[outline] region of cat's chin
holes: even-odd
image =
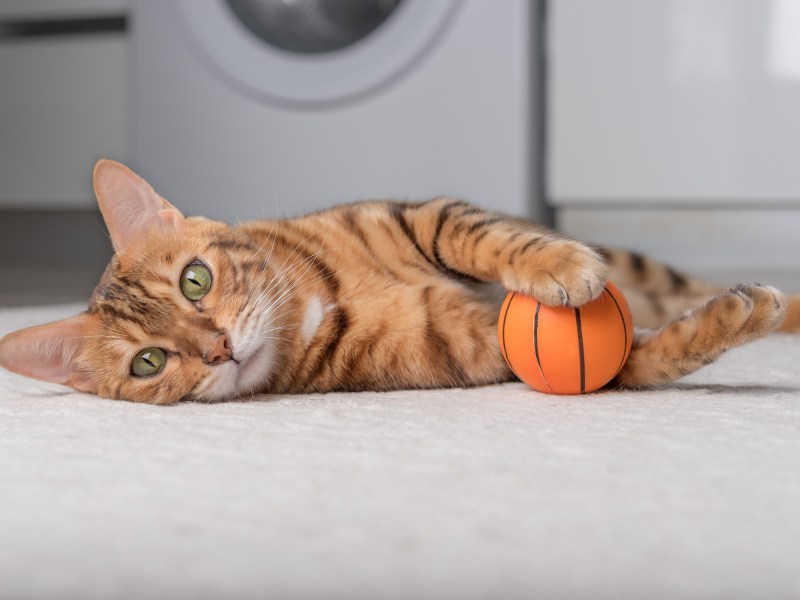
[[[268,343],[249,352],[243,357],[229,361],[225,364],[215,367],[206,389],[198,393],[198,400],[209,402],[220,402],[258,393],[263,392],[274,368],[275,348]]]
[[[237,372],[235,384],[235,391],[236,395],[252,393],[256,392],[262,389],[271,374],[274,362],[274,347],[267,343],[239,362],[237,366]]]

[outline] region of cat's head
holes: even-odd
[[[154,191],[152,187],[122,164],[103,159],[94,168],[94,187],[99,205],[111,237],[115,252],[84,313],[61,321],[15,332],[0,340],[0,365],[20,374],[112,398],[167,404],[186,398],[213,401],[261,390],[278,364],[273,332],[279,318],[270,294],[272,273],[263,254],[245,234],[225,224],[201,218],[187,218]]]

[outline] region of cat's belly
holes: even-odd
[[[339,305],[347,314],[347,326],[337,343],[336,351],[331,354],[329,389],[396,389],[402,387],[447,387],[477,385],[509,380],[510,374],[500,352],[497,340],[497,316],[505,292],[496,285],[482,285],[474,289],[449,282],[445,285],[389,286],[367,297],[363,293],[350,299],[343,293]],[[324,310],[323,322],[332,318],[335,311],[310,302],[303,325],[310,330]],[[321,325],[318,330],[323,337],[328,327]],[[309,343],[312,349],[315,342],[312,338]]]

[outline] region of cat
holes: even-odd
[[[424,203],[369,201],[341,206],[293,219],[256,221],[233,226],[203,218],[185,217],[124,164],[102,159],[94,166],[94,188],[115,252],[83,313],[61,321],[17,331],[0,340],[0,365],[11,371],[109,398],[166,405],[185,400],[213,402],[262,394],[479,386],[515,380],[500,352],[497,336],[498,300],[484,288],[512,290],[533,296],[545,304],[578,306],[600,295],[609,276],[626,293],[637,327],[631,355],[610,386],[641,388],[661,384],[695,371],[728,349],[778,330],[800,330],[800,301],[766,285],[741,285],[727,291],[680,274],[661,264],[632,253],[590,247],[526,220],[494,214],[455,199],[440,197]]]

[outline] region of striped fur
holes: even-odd
[[[201,218],[185,218],[122,164],[102,160],[95,171],[95,187],[116,251],[83,315],[69,321],[16,332],[0,341],[0,364],[23,374],[65,384],[106,397],[162,404],[183,400],[218,401],[260,393],[290,393],[488,385],[514,379],[500,353],[497,340],[498,294],[504,288],[534,296],[546,304],[578,306],[600,294],[609,274],[628,296],[637,324],[657,329],[638,331],[632,355],[614,384],[638,388],[672,380],[706,364],[726,349],[775,330],[789,306],[788,328],[798,328],[800,311],[794,298],[787,301],[776,289],[744,285],[726,293],[635,254],[588,247],[528,221],[496,215],[452,198],[439,198],[424,203],[368,202],[346,205],[294,219],[257,221],[233,226]],[[208,266],[214,279],[209,294],[196,303],[182,296],[178,283],[182,269],[195,260]],[[161,374],[144,378],[131,375],[132,357],[148,346],[162,348],[168,356]],[[224,334],[231,355],[224,360],[207,361],[208,352]]]

